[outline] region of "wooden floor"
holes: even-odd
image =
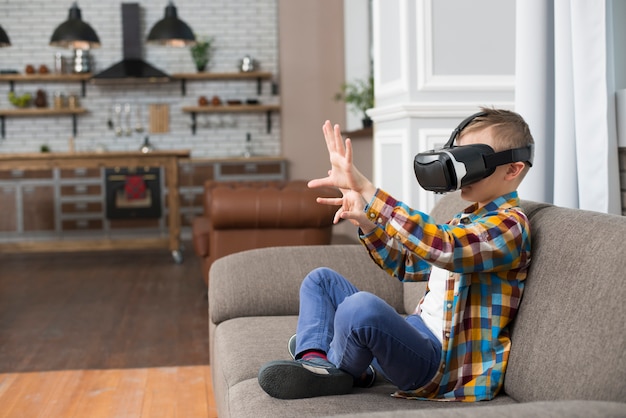
[[[216,417],[209,374],[207,301],[198,261],[189,249],[184,252],[185,262],[175,265],[166,250],[99,253],[0,255],[0,417]]]

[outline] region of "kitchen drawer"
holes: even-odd
[[[100,219],[74,219],[70,220],[62,220],[62,229],[65,231],[88,230],[101,230],[103,226],[103,221]]]
[[[75,202],[71,203],[67,202],[61,204],[61,212],[65,214],[72,214],[95,213],[103,213],[103,204],[100,202]]]
[[[60,169],[60,176],[62,179],[83,178],[101,178],[101,170],[98,168],[75,168],[73,169]]]
[[[45,186],[29,185],[22,188],[23,227],[24,231],[49,231],[55,229],[54,202],[54,186]]]
[[[214,177],[214,165],[205,163],[185,163],[180,165],[179,170],[179,186],[183,187],[186,186],[194,186],[203,185],[206,180],[212,180]]]
[[[52,169],[25,170],[13,169],[15,170],[0,170],[0,180],[6,180],[29,179],[53,179],[53,173]]]
[[[95,195],[99,195],[102,193],[102,189],[101,185],[97,184],[77,184],[75,185],[65,185],[61,186],[61,196],[78,196]]]
[[[17,206],[16,195],[16,188],[11,186],[7,186],[3,187],[0,187],[0,214],[3,214],[0,217],[0,232],[15,232],[17,229],[17,221],[16,210]]]
[[[215,167],[219,169],[219,176],[237,176],[248,175],[252,176],[261,175],[282,174],[283,171],[281,162],[248,162],[246,163],[226,164],[222,163]]]

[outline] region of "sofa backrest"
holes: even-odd
[[[535,400],[574,399],[624,401],[626,397],[626,284],[626,247],[624,242],[626,235],[626,217],[548,206],[527,214],[530,220],[532,238],[532,261],[519,311],[512,328],[512,347],[504,387],[506,393],[521,402]]]
[[[518,401],[565,399],[611,400],[623,402],[626,398],[626,245],[626,217],[563,208],[543,203],[522,201],[521,206],[531,222],[532,260],[519,312],[511,328],[512,346],[504,387],[505,392]],[[444,222],[468,205],[457,192],[443,197],[430,213],[439,222]],[[404,287],[405,311],[412,312],[424,291],[424,284],[406,283]]]

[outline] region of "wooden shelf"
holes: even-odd
[[[53,73],[47,74],[0,74],[0,81],[13,82],[71,82],[86,81],[92,77],[92,73],[61,74]]]
[[[280,110],[280,105],[247,105],[243,104],[241,105],[224,105],[216,106],[212,105],[202,106],[191,106],[183,107],[182,111],[191,114],[192,123],[191,124],[192,134],[195,135],[197,127],[197,113],[260,113],[265,112],[267,116],[267,132],[271,133],[271,113]]]
[[[170,76],[175,79],[200,80],[222,80],[231,79],[235,80],[242,79],[269,79],[272,77],[272,73],[268,72],[227,72],[223,73],[201,72],[194,73],[175,73]]]
[[[85,85],[87,80],[91,78],[93,74],[91,73],[83,73],[61,74],[54,73],[42,74],[16,74],[0,74],[0,81],[10,82],[10,91],[14,91],[14,82],[21,82],[81,82],[81,94],[83,98],[86,93]]]
[[[48,116],[53,116],[74,115],[83,114],[88,111],[84,108],[65,108],[61,109],[49,108],[17,108],[13,109],[0,109],[0,116],[6,116],[17,117],[22,116],[29,117]]]
[[[212,81],[235,80],[257,80],[257,91],[260,96],[262,89],[262,80],[272,79],[272,73],[268,72],[263,72],[256,71],[252,72],[233,72],[217,73],[207,72],[185,73],[177,73],[170,75],[173,79],[181,81],[181,92],[184,97],[186,94],[186,81]]]
[[[222,105],[216,106],[212,105],[202,106],[188,106],[182,108],[183,112],[192,113],[234,113],[257,112],[277,111],[281,109],[279,105],[247,105],[243,104],[241,105]]]
[[[3,139],[5,136],[5,117],[32,117],[55,116],[72,116],[73,135],[76,136],[77,132],[77,124],[76,117],[87,112],[87,110],[83,108],[65,108],[61,109],[49,108],[23,108],[25,109],[16,108],[14,109],[0,109],[0,135]]]

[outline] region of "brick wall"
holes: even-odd
[[[281,154],[280,131],[280,115],[273,112],[271,133],[267,133],[265,113],[251,114],[199,115],[197,135],[191,135],[189,114],[180,111],[183,106],[196,105],[199,95],[243,100],[257,97],[256,81],[194,81],[187,83],[187,95],[182,97],[180,84],[176,82],[158,85],[134,84],[87,84],[86,97],[80,97],[81,105],[90,112],[78,118],[78,130],[75,142],[76,150],[87,150],[102,146],[112,150],[136,150],[141,144],[146,133],[118,137],[107,126],[110,108],[116,103],[142,107],[143,125],[147,126],[148,104],[165,103],[170,105],[170,133],[149,135],[151,142],[159,149],[191,148],[193,157],[216,157],[242,155],[247,132],[251,134],[254,154],[277,155]],[[237,71],[238,60],[248,53],[260,62],[261,70],[278,74],[277,0],[175,0],[178,16],[192,27],[197,36],[213,36],[216,51],[208,69],[213,72]],[[13,69],[23,72],[26,64],[54,66],[54,53],[59,52],[70,57],[72,50],[50,47],[48,43],[55,28],[66,19],[72,2],[52,2],[48,0],[1,0],[0,5],[0,23],[10,37],[13,46],[0,49],[0,69]],[[37,152],[42,144],[46,144],[54,151],[66,151],[72,131],[71,117],[6,118],[6,137],[0,140],[0,152]],[[82,12],[82,18],[95,29],[101,41],[102,48],[91,50],[96,73],[122,59],[121,1],[79,0],[78,5]],[[180,49],[144,44],[143,51],[145,60],[167,73],[196,72],[188,48]],[[163,17],[167,0],[147,0],[141,3],[142,31],[144,40],[152,25]],[[46,91],[50,102],[55,92],[80,93],[80,84],[52,83],[16,83],[15,92],[33,92],[40,88]],[[258,98],[265,104],[279,104],[279,97],[271,94],[274,80],[263,81],[262,95]],[[0,84],[0,108],[12,108],[7,98],[9,84]],[[137,114],[133,111],[133,125]]]

